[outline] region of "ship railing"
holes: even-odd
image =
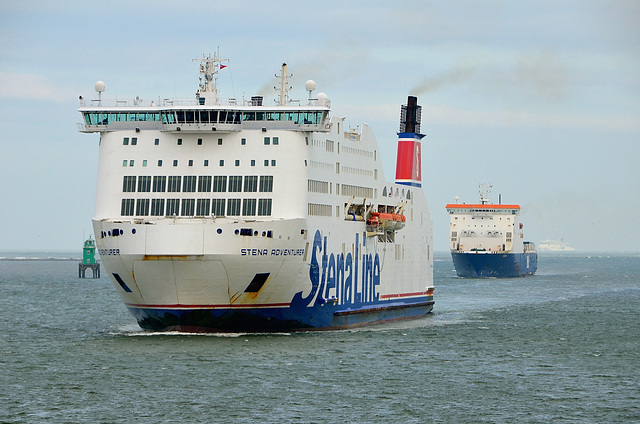
[[[199,99],[195,97],[191,98],[158,98],[146,100],[140,98],[124,99],[88,100],[80,99],[80,107],[104,108],[125,107],[136,107],[147,108],[151,107],[184,106],[197,106],[202,105]],[[224,101],[219,101],[217,105],[224,106],[237,106],[238,102],[234,99],[229,99]],[[245,105],[251,105],[250,101],[245,101]]]

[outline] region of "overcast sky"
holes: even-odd
[[[444,206],[459,196],[461,202],[477,202],[480,182],[493,184],[492,200],[521,204],[526,240],[562,239],[580,251],[640,251],[640,1],[553,0],[511,1],[264,1],[260,2],[210,1],[40,1],[0,2],[0,250],[81,250],[83,239],[92,233],[99,135],[78,133],[78,95],[93,99],[96,80],[106,82],[105,98],[191,97],[198,87],[198,67],[192,60],[219,49],[230,65],[220,80],[221,96],[240,98],[258,94],[275,98],[274,77],[284,60],[294,75],[292,97],[305,98],[304,81],[312,78],[331,100],[334,116],[346,116],[348,125],[370,124],[379,142],[387,179],[394,178],[399,111],[408,94],[416,95],[423,108],[423,186],[430,204],[436,251],[447,251],[448,219]]]

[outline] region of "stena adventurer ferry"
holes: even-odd
[[[519,277],[534,274],[537,269],[537,251],[534,243],[523,241],[523,225],[519,220],[520,206],[515,204],[508,205],[498,204],[490,204],[488,196],[490,186],[483,183],[480,187],[481,204],[447,204],[446,208],[450,216],[450,248],[456,272],[459,277]]]
[[[365,124],[356,130],[345,127],[345,118],[332,116],[328,97],[321,92],[314,97],[315,83],[307,80],[308,101],[292,102],[286,64],[282,65],[277,99],[270,105],[257,95],[246,101],[218,99],[217,78],[226,61],[217,54],[199,59],[200,83],[196,96],[190,99],[118,100],[112,104],[101,98],[106,84],[96,82],[97,100],[85,101],[81,96],[79,132],[100,134],[97,192],[93,225],[102,262],[122,300],[144,330],[200,332],[250,332],[345,328],[385,321],[419,317],[431,312],[434,303],[432,224],[421,181],[420,107],[413,96],[402,109],[395,182],[386,182],[378,145],[371,128]]]

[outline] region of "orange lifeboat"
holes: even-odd
[[[367,221],[367,225],[377,228],[384,231],[396,231],[402,229],[405,225],[406,218],[403,214],[387,213],[371,212]]]

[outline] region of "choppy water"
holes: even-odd
[[[245,334],[221,335],[148,334],[139,330],[107,279],[78,279],[76,261],[0,261],[0,422],[58,423],[223,422],[378,422],[382,423],[572,422],[640,422],[640,255],[541,255],[536,276],[522,279],[463,280],[456,278],[449,256],[441,254],[435,263],[436,301],[434,313],[422,319],[349,331],[260,335]]]

